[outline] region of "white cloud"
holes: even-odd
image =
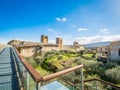
[[[105,34],[109,34],[108,29],[100,29],[100,33],[101,32]]]
[[[64,22],[68,19],[66,18],[61,18],[57,17],[56,20],[60,22]]]
[[[48,28],[48,31],[53,32],[55,30]]]
[[[56,18],[57,21],[61,21],[61,19],[60,18]]]
[[[97,36],[84,37],[79,37],[74,39],[80,43],[80,44],[84,44],[93,43],[99,42],[112,41],[120,40],[120,35],[113,35],[105,36],[95,35]]]
[[[86,28],[78,28],[78,31],[86,31],[88,29]]]
[[[75,25],[71,25],[70,28],[72,29],[76,29],[78,27]]]
[[[62,18],[62,20],[64,23],[67,19],[66,18]]]

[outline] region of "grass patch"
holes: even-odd
[[[40,66],[36,66],[35,70],[41,75],[46,76],[44,75],[49,75],[51,73]]]
[[[92,59],[94,54],[84,54],[83,57],[87,59]]]
[[[93,54],[85,54],[82,56],[88,57],[92,57]]]

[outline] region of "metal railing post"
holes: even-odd
[[[98,90],[98,81],[95,81],[96,85],[96,90]]]
[[[91,80],[91,90],[93,90],[93,82]]]
[[[27,71],[27,90],[29,90],[29,73]]]
[[[41,82],[37,82],[39,83],[36,83],[36,90],[41,90]]]
[[[74,90],[74,83],[73,85],[73,90]]]
[[[81,90],[84,90],[84,86],[83,79],[83,68],[81,68],[80,72],[81,70]]]

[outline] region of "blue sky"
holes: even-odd
[[[40,42],[40,35],[44,34],[49,36],[49,43],[55,43],[55,38],[60,34],[64,41],[64,44],[72,44],[73,41],[77,41],[81,44],[92,43],[96,42],[109,41],[116,40],[120,40],[120,0],[0,0],[0,43],[6,43],[10,40],[13,39],[24,40],[29,41]]]

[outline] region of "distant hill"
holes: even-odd
[[[87,48],[94,48],[102,46],[106,46],[110,45],[110,42],[99,42],[97,43],[85,44],[84,47]]]

